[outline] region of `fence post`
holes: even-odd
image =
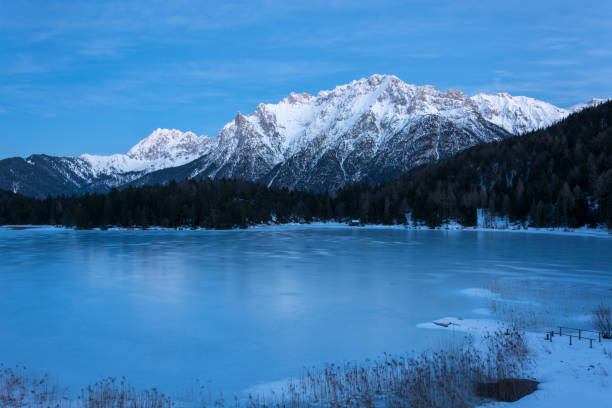
[[[571,347],[572,343],[572,336],[570,333],[569,338],[569,344]]]
[[[559,334],[561,337],[562,335],[562,327],[560,327]]]
[[[592,339],[589,339],[590,343],[590,347],[592,350]]]
[[[601,344],[601,333],[602,332],[598,331],[598,339]]]

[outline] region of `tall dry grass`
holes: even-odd
[[[273,393],[250,396],[246,406],[252,408],[272,407],[277,408],[334,407],[469,407],[478,404],[481,400],[477,392],[478,384],[495,382],[503,379],[522,378],[530,375],[531,363],[524,334],[515,327],[486,335],[477,346],[470,340],[443,350],[422,354],[415,357],[407,355],[401,356],[384,355],[381,359],[360,364],[348,363],[341,365],[330,364],[324,367],[307,369],[302,376]]]
[[[139,390],[128,384],[125,378],[118,379],[112,378],[105,379],[83,389],[77,398],[70,398],[66,392],[50,382],[48,376],[39,377],[32,375],[24,368],[3,368],[0,374],[0,406],[9,408],[42,407],[72,408],[76,407],[95,408],[165,408],[176,407],[221,408],[226,407],[267,408],[356,407],[469,407],[480,403],[477,391],[478,384],[489,383],[508,378],[522,378],[528,375],[530,363],[527,347],[523,333],[516,329],[500,330],[485,336],[476,342],[470,338],[460,344],[455,344],[444,349],[415,356],[385,354],[381,358],[360,363],[329,364],[324,366],[305,369],[299,377],[289,381],[274,391],[256,393],[243,399],[235,397],[227,401],[221,396],[214,398],[205,395],[203,388],[192,395],[189,401],[181,400],[160,393],[157,389]]]
[[[67,402],[65,390],[61,390],[57,383],[53,382],[47,374],[40,376],[30,372],[25,366],[7,367],[0,363],[0,406],[8,408],[35,407],[52,407]]]
[[[95,383],[82,390],[78,402],[83,408],[169,408],[174,406],[172,399],[168,396],[161,393],[155,388],[144,390],[137,390],[127,382],[125,376],[120,379],[114,378],[107,378]]]

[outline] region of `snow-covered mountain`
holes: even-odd
[[[211,177],[241,178],[265,183],[270,186],[322,190],[335,190],[350,183],[363,182],[376,183],[396,177],[413,167],[449,156],[475,144],[497,140],[545,127],[562,119],[572,112],[532,98],[501,93],[469,96],[457,90],[441,91],[431,86],[416,86],[405,83],[395,76],[375,75],[314,95],[293,93],[276,104],[260,104],[249,116],[239,112],[214,138],[176,130],[158,129],[124,154],[105,156],[56,157],[37,155],[24,159],[10,159],[0,162],[0,187],[33,195],[77,193],[91,191],[104,191],[130,183],[138,185],[188,178]],[[54,188],[38,183],[37,179],[45,180]]]
[[[459,91],[440,91],[431,86],[418,86],[406,84],[395,76],[374,75],[315,95],[293,93],[276,104],[260,104],[250,116],[238,113],[234,120],[225,125],[213,142],[209,153],[185,166],[149,174],[136,182],[139,184],[165,182],[171,179],[202,177],[235,177],[262,182],[275,187],[304,188],[319,190],[334,190],[347,184],[365,181],[375,183],[393,178],[418,165],[447,157],[475,144],[503,139],[509,136],[547,126],[567,116],[570,112],[532,98],[514,97],[507,94],[469,96]]]
[[[569,109],[572,113],[575,112],[588,108],[596,106],[605,102],[610,99],[608,99],[592,98],[591,100],[581,103],[575,105],[569,108]]]
[[[118,154],[107,156],[100,156],[84,154],[79,158],[86,163],[85,168],[91,172],[91,176],[95,178],[101,175],[108,175],[149,172],[169,167],[179,166],[194,160],[206,153],[211,146],[211,139],[207,136],[198,136],[191,132],[183,132],[173,129],[157,129],[130,149],[126,154]]]
[[[26,158],[13,158],[0,161],[0,188],[33,196],[43,197],[49,194],[53,195],[92,192],[103,192],[115,187],[119,187],[153,171],[183,165],[205,154],[211,145],[211,139],[207,136],[197,136],[191,132],[182,132],[178,130],[157,129],[133,147],[125,154],[117,154],[106,156],[84,154],[78,157],[59,157],[44,155],[33,155]]]

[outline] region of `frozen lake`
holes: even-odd
[[[156,386],[163,391],[178,392],[197,378],[227,393],[239,393],[248,388],[299,374],[303,366],[376,357],[385,352],[397,353],[434,347],[450,335],[443,331],[418,329],[415,325],[445,316],[480,317],[489,312],[489,293],[505,305],[532,304],[539,324],[579,324],[585,328],[591,306],[612,297],[612,238],[502,232],[436,231],[318,227],[280,227],[237,231],[142,231],[0,230],[0,362],[10,365],[23,364],[38,372],[47,371],[75,390],[103,377],[124,375],[139,388]]]

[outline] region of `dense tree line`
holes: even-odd
[[[537,227],[553,226],[562,227],[594,226],[603,224],[612,225],[612,101],[573,115],[548,128],[498,142],[476,146],[445,160],[414,169],[396,181],[377,186],[355,185],[340,190],[334,195],[284,189],[270,189],[265,186],[241,180],[187,180],[161,185],[113,190],[107,194],[88,194],[70,197],[60,196],[40,200],[0,191],[0,224],[45,224],[71,226],[82,228],[115,226],[130,227],[176,227],[233,228],[272,222],[346,221],[359,218],[362,223],[395,224],[409,222],[405,214],[411,214],[410,220],[434,227],[453,220],[467,226],[476,225],[478,208],[493,216],[507,217],[509,221]]]
[[[483,209],[492,216],[508,217],[509,221],[537,227],[575,227],[607,224],[608,228],[612,227],[612,114],[612,101],[580,112],[548,128],[497,142],[479,145],[464,151],[448,159],[414,169],[396,181],[373,188],[366,186],[357,186],[340,191],[337,200],[350,206],[351,215],[360,217],[363,222],[392,223],[402,219],[405,213],[411,213],[413,219],[431,226],[438,226],[449,221],[456,221],[467,226],[476,224],[477,209]]]
[[[329,195],[283,189],[269,189],[265,186],[242,180],[205,179],[172,182],[167,185],[146,186],[136,188],[130,187],[120,190],[115,189],[107,194],[88,194],[70,197],[60,196],[39,200],[5,192],[0,197],[0,224],[45,224],[71,226],[86,228],[113,226],[128,227],[140,227],[159,226],[172,228],[183,226],[226,229],[264,223],[274,222],[311,221],[316,214],[317,219],[332,217],[326,211],[325,205],[330,202]]]

